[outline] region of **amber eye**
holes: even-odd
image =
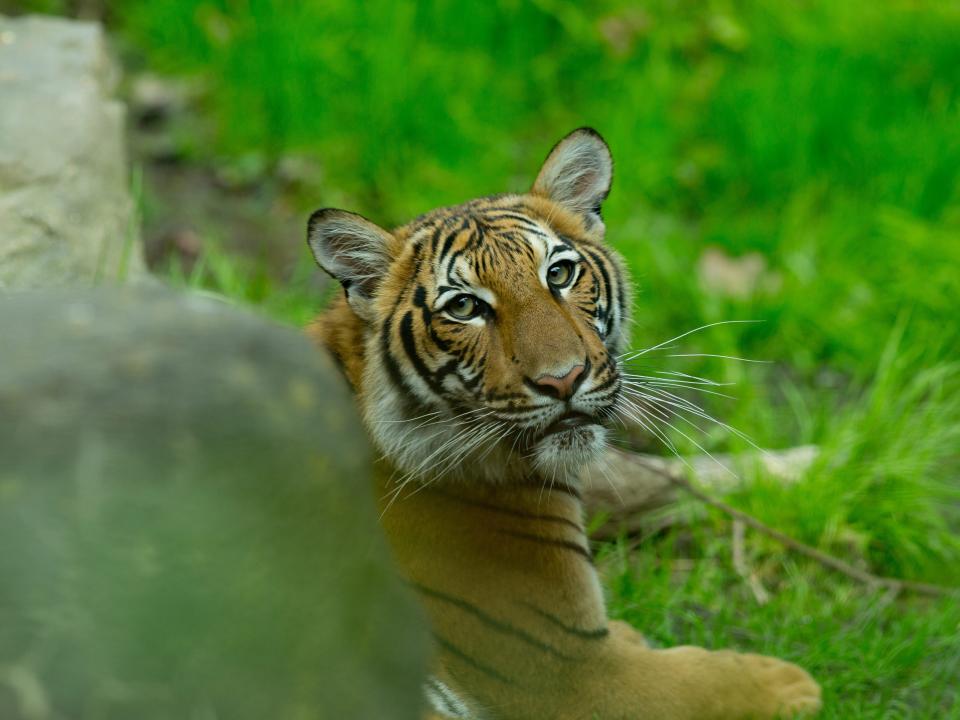
[[[569,260],[561,260],[551,265],[547,272],[547,281],[549,286],[554,289],[562,289],[568,286],[573,280],[575,273],[575,265],[573,261]]]
[[[465,294],[461,294],[456,296],[444,306],[444,311],[453,317],[460,320],[468,320],[481,314],[483,307],[483,302],[473,296]]]

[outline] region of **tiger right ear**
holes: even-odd
[[[370,320],[370,302],[391,261],[390,248],[394,240],[391,234],[358,214],[332,208],[323,208],[313,213],[308,222],[308,244],[319,266],[343,285],[349,303],[357,314]]]
[[[531,191],[535,195],[546,197],[583,216],[590,226],[598,222],[602,226],[601,205],[610,191],[613,171],[613,162],[608,146],[599,133],[591,128],[585,127],[574,131],[561,140],[550,152],[540,171]]]

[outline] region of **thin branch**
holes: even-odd
[[[818,562],[822,565],[874,588],[884,588],[894,595],[903,591],[934,597],[960,596],[960,588],[947,587],[934,584],[876,575],[856,567],[836,557],[823,552],[767,525],[750,515],[710,496],[694,486],[684,477],[673,474],[662,468],[646,462],[641,458],[635,458],[637,462],[646,466],[648,470],[661,476],[674,485],[684,490],[704,503],[722,512],[737,521],[776,540],[790,549]]]
[[[769,602],[770,596],[755,572],[750,569],[746,561],[744,546],[745,542],[745,525],[740,519],[732,519],[732,561],[734,569],[747,584],[759,605],[763,606]]]

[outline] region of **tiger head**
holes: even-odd
[[[604,243],[605,228],[599,212],[612,180],[612,161],[607,145],[595,131],[586,128],[575,131],[553,147],[529,193],[486,197],[429,212],[390,232],[356,214],[331,208],[316,211],[309,220],[308,243],[320,267],[339,281],[345,294],[319,319],[315,331],[340,360],[356,390],[369,433],[388,459],[408,478],[424,480],[463,476],[497,481],[520,478],[569,479],[603,449],[607,438],[603,422],[610,417],[621,387],[618,357],[627,342],[629,288],[622,259]]]

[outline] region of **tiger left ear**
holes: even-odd
[[[332,208],[323,208],[313,213],[308,222],[308,244],[319,266],[341,283],[350,306],[362,319],[372,320],[372,300],[391,261],[390,249],[394,239],[390,233],[358,214]]]
[[[586,217],[589,225],[601,221],[601,205],[608,195],[612,181],[613,167],[612,157],[606,142],[593,128],[584,127],[574,131],[564,138],[552,149],[540,171],[531,191],[533,194],[548,198],[569,209]]]

